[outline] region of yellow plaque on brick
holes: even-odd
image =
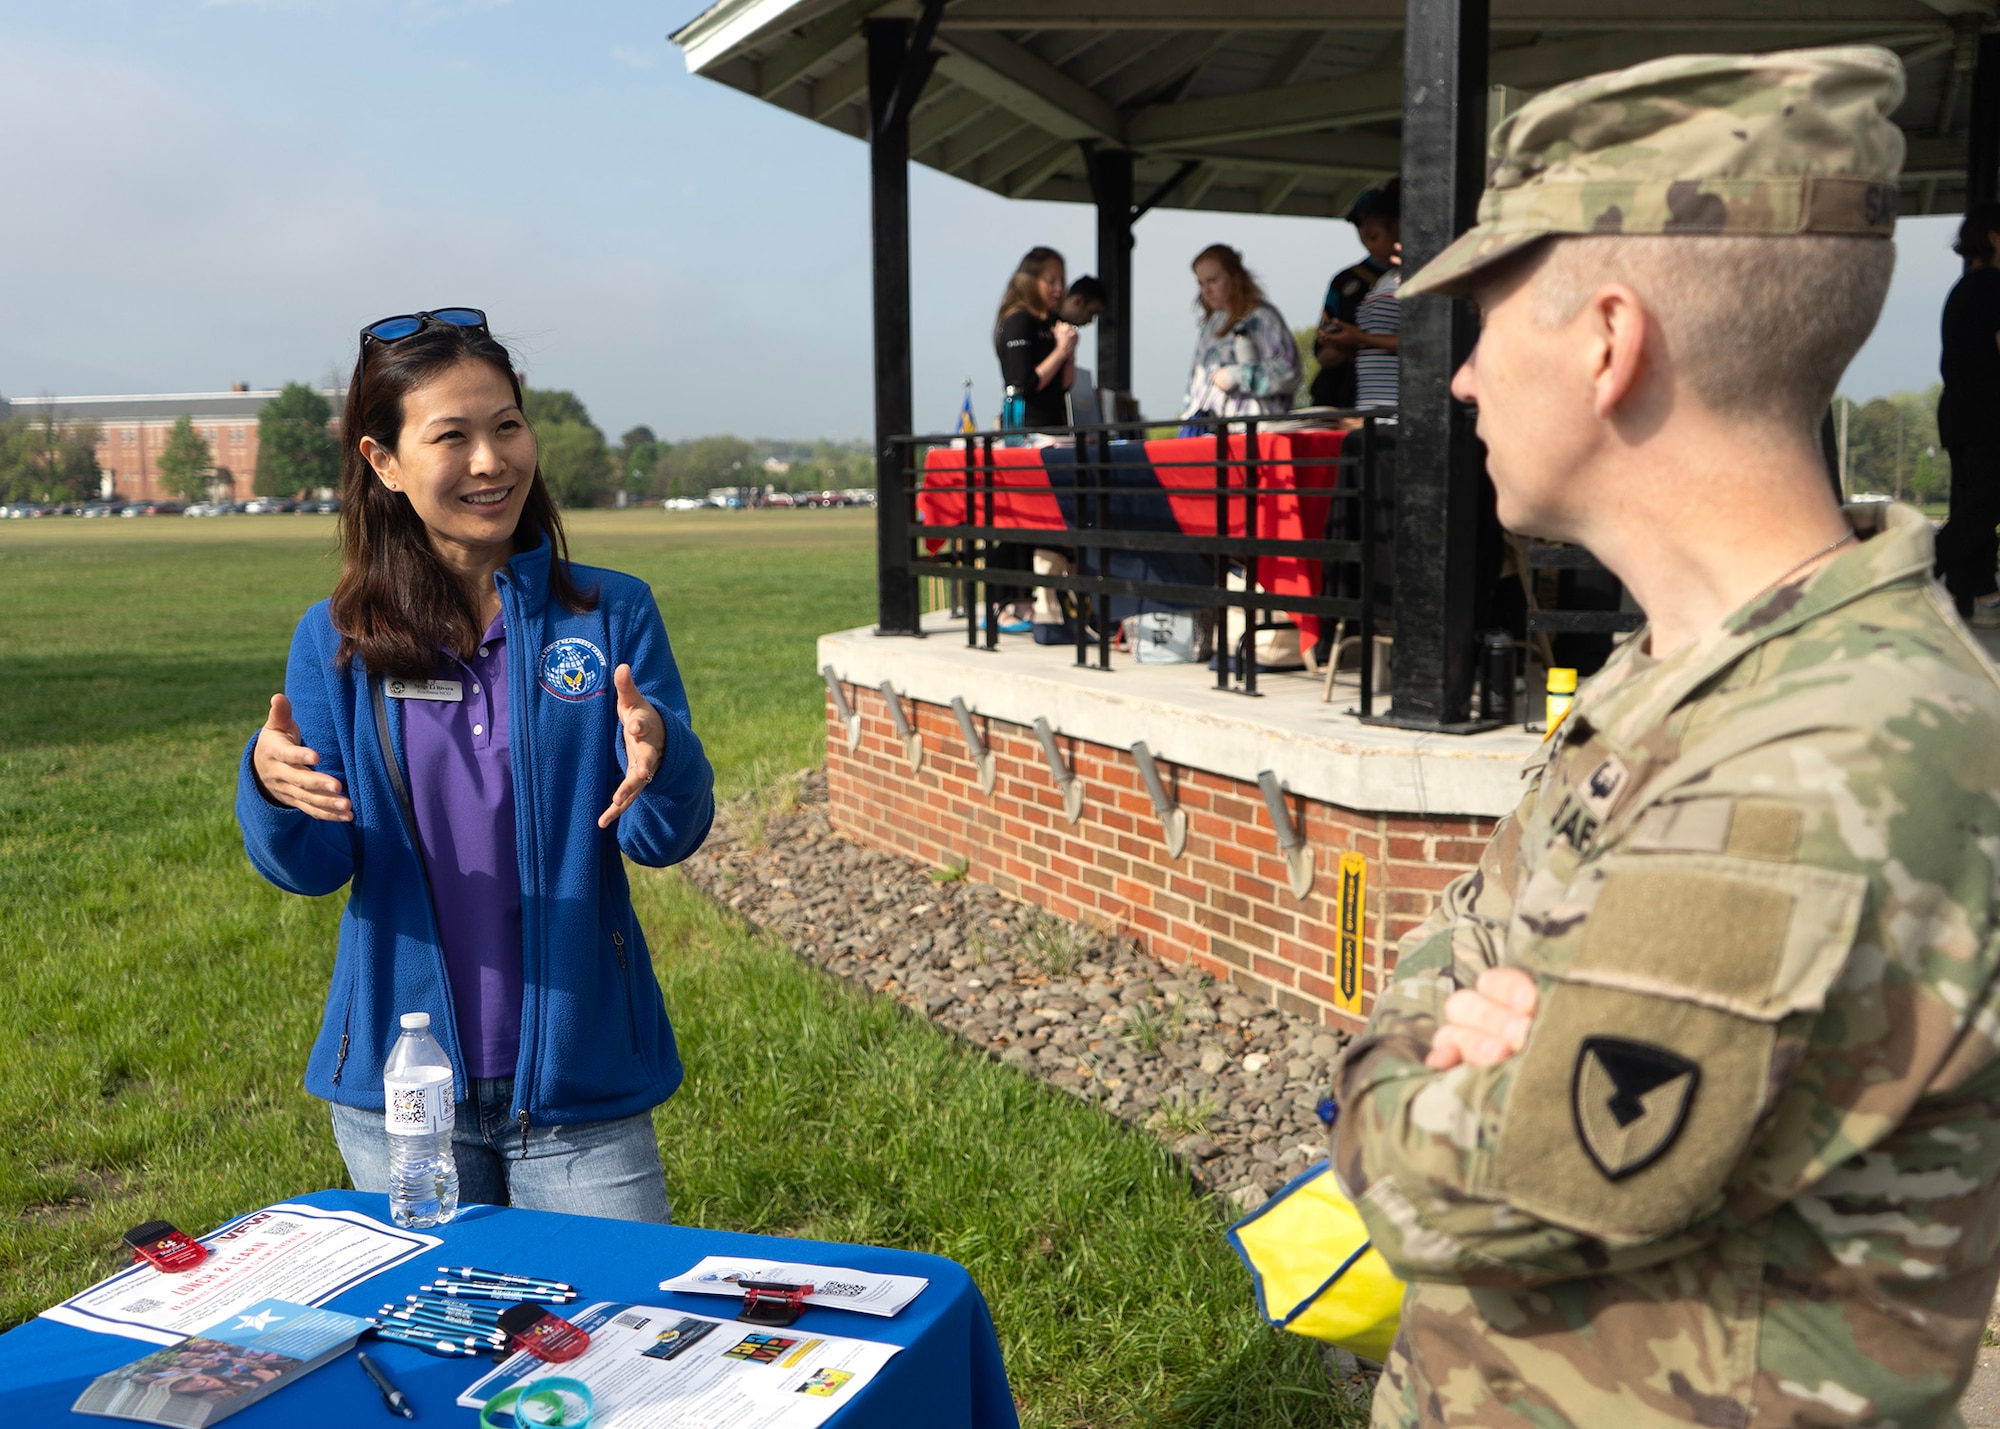
[[[1339,911],[1335,977],[1338,1007],[1357,1016],[1361,1015],[1362,969],[1365,953],[1364,922],[1365,916],[1366,860],[1357,852],[1349,851],[1342,855],[1339,865]]]

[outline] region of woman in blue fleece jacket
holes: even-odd
[[[402,1013],[425,1012],[454,1069],[456,1157],[464,1200],[663,1222],[669,1209],[650,1110],[674,1092],[683,1074],[643,934],[633,913],[621,854],[649,867],[677,863],[701,845],[713,818],[712,781],[654,598],[641,580],[570,564],[509,355],[472,308],[379,321],[365,331],[343,418],[343,568],[332,598],[309,609],[294,635],[284,689],[243,756],[236,807],[250,861],[277,886],[313,897],[350,885],[322,1027],[307,1062],[306,1089],[332,1103],[333,1130],[357,1190],[388,1189],[382,1070]]]

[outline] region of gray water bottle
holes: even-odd
[[[400,1020],[402,1030],[384,1066],[385,1116],[390,1168],[389,1204],[392,1221],[399,1226],[422,1229],[453,1220],[458,1206],[459,1186],[452,1146],[454,1119],[454,1086],[451,1066],[439,1043],[429,1032],[429,1013],[405,1013]]]

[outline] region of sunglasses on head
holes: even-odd
[[[391,316],[366,325],[360,333],[364,354],[370,342],[389,343],[411,336],[432,323],[476,330],[483,333],[488,332],[486,316],[482,310],[468,307],[450,307],[438,310]]]

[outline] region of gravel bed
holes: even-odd
[[[1059,918],[964,879],[943,879],[918,861],[858,845],[835,833],[829,820],[824,772],[816,769],[724,809],[705,847],[681,867],[694,884],[827,971],[899,1002],[997,1057],[1162,1138],[1179,1155],[1200,1184],[1249,1208],[1326,1152],[1317,1109],[1345,1038],[1328,1028],[1281,1012],[1191,968],[1177,970],[1145,954],[1135,944]]]

